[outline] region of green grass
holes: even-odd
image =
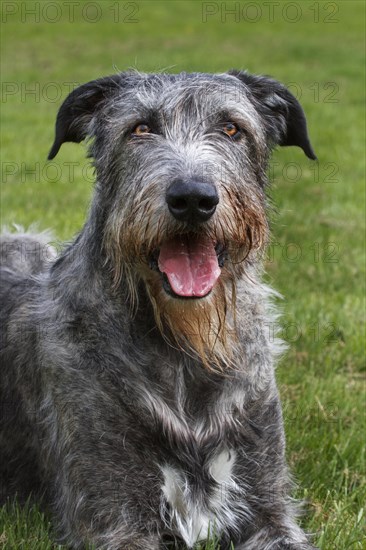
[[[267,264],[267,280],[286,297],[280,305],[283,311],[283,334],[291,346],[278,368],[278,380],[283,401],[288,445],[288,459],[299,486],[296,496],[307,500],[308,508],[302,522],[323,550],[353,550],[366,548],[363,509],[366,502],[364,445],[365,417],[364,296],[365,292],[364,133],[364,83],[363,2],[295,2],[301,11],[299,22],[291,23],[285,20],[282,3],[275,9],[273,22],[268,17],[268,3],[257,3],[263,13],[257,22],[246,21],[245,16],[254,19],[255,13],[242,11],[237,23],[229,14],[225,24],[218,13],[202,23],[202,3],[138,1],[137,23],[114,22],[111,8],[116,2],[101,2],[101,19],[94,24],[84,20],[80,14],[83,3],[75,10],[75,22],[69,23],[64,3],[60,2],[62,18],[56,23],[46,22],[41,14],[39,23],[21,13],[24,2],[18,4],[19,13],[8,17],[2,29],[2,75],[6,92],[2,109],[2,224],[15,222],[27,226],[37,220],[41,229],[52,227],[59,239],[69,239],[81,227],[90,198],[92,182],[82,174],[86,165],[83,146],[66,144],[51,168],[60,172],[55,175],[44,161],[52,142],[55,115],[72,82],[82,82],[131,67],[146,71],[161,69],[218,72],[234,67],[272,75],[300,92],[319,163],[311,163],[295,148],[279,150],[275,153],[271,171],[273,182],[272,197],[279,213],[272,217],[273,240]],[[44,550],[60,548],[52,544],[50,525],[36,508],[11,505],[0,513],[0,548]],[[40,95],[25,94],[33,86],[39,86]],[[120,19],[128,15],[123,2],[120,6]],[[319,22],[314,21],[314,6],[319,6]],[[72,179],[67,162],[76,162]],[[54,102],[50,96],[56,91],[59,97]],[[325,23],[326,17],[338,20]],[[235,4],[227,1],[227,9]]]

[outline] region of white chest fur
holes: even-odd
[[[206,493],[205,488],[198,492],[196,487],[193,491],[195,480],[187,476],[183,470],[167,465],[160,467],[164,477],[164,483],[162,487],[162,506],[161,513],[165,521],[169,521],[168,527],[176,534],[182,538],[190,549],[197,541],[206,539],[214,531],[217,535],[227,528],[235,529],[238,521],[244,517],[249,520],[251,515],[245,501],[245,490],[236,483],[233,472],[236,456],[234,451],[223,450],[212,459],[207,466],[210,477],[215,481],[214,486]]]

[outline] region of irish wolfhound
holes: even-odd
[[[274,374],[274,363],[281,346],[272,336],[275,317],[271,303],[271,290],[261,282],[261,263],[269,232],[266,211],[267,164],[271,150],[276,145],[301,147],[310,160],[316,158],[309,141],[303,110],[293,95],[277,81],[233,70],[226,74],[153,74],[123,73],[93,81],[75,89],[64,102],[57,116],[56,137],[48,158],[53,159],[64,142],[91,139],[90,152],[96,171],[95,193],[87,220],[78,237],[53,262],[42,259],[49,251],[37,236],[5,236],[2,245],[2,332],[1,396],[4,411],[1,427],[2,494],[27,492],[42,495],[52,508],[61,539],[76,550],[90,543],[107,550],[156,550],[170,544],[191,548],[214,533],[221,549],[252,550],[308,550],[313,547],[295,521],[290,499],[281,409]]]

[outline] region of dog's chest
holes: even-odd
[[[169,395],[169,402],[160,395],[151,391],[145,395],[145,400],[155,420],[165,451],[160,457],[159,466],[161,490],[160,501],[160,514],[167,531],[182,539],[190,549],[196,542],[206,539],[214,534],[218,537],[225,533],[232,535],[241,525],[250,521],[252,516],[247,496],[247,488],[243,480],[243,458],[239,450],[235,450],[239,433],[242,428],[238,422],[234,413],[237,406],[243,402],[243,395],[230,388],[226,390],[224,381],[219,385],[207,377],[190,379],[183,376],[183,370],[176,369],[170,379],[172,372],[168,370],[165,380],[165,395]],[[231,437],[234,431],[237,437]]]
[[[237,458],[236,452],[225,449],[215,455],[194,472],[188,471],[183,467],[173,466],[166,464],[160,467],[163,475],[163,480],[161,500],[161,513],[167,528],[176,535],[181,537],[190,549],[197,542],[215,534],[219,535],[226,530],[235,531],[235,527],[244,520],[249,520],[251,515],[245,500],[245,489],[237,484],[235,477],[235,469]]]

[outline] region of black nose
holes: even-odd
[[[208,220],[214,213],[219,200],[216,189],[212,184],[190,180],[186,181],[182,180],[178,180],[171,184],[167,191],[166,198],[169,210],[174,217],[179,221],[196,222],[203,222]]]

